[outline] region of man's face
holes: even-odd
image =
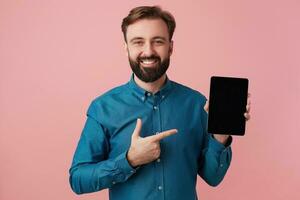
[[[129,60],[130,65],[135,75],[141,80],[145,82],[153,82],[159,79],[167,70],[169,66],[170,58],[171,53],[172,55],[173,42],[170,42],[169,37],[168,29],[166,24],[163,20],[159,19],[142,19],[128,26],[126,36],[127,42],[125,45],[127,52]]]

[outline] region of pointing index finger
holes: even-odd
[[[157,142],[167,137],[177,133],[178,132],[177,129],[170,129],[172,130],[168,130],[160,133],[156,135],[151,136],[147,137],[152,140]]]

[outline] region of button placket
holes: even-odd
[[[160,114],[161,109],[160,104],[162,96],[158,95],[153,95],[153,124],[153,131],[155,135],[159,134],[162,130],[162,125],[161,112]],[[159,195],[163,200],[164,198],[164,174],[163,163],[161,159],[161,157],[157,158],[154,163],[156,171],[155,175],[157,184],[156,186],[158,191],[160,191]],[[159,156],[163,156],[163,150],[164,146],[163,141],[160,141],[161,155]]]

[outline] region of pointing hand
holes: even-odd
[[[137,122],[131,138],[131,145],[129,149],[127,154],[127,158],[131,166],[135,167],[144,164],[149,163],[158,158],[159,158],[160,154],[160,140],[161,140],[178,132],[176,131],[178,130],[174,129],[168,130],[155,135],[150,136],[146,137],[140,137],[140,133],[142,128],[142,123],[141,119],[137,119]]]

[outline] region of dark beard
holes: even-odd
[[[156,66],[152,67],[146,68],[140,65],[140,60],[145,58],[146,57],[141,58],[137,58],[137,61],[131,60],[129,56],[129,61],[131,68],[133,72],[138,78],[144,82],[153,82],[157,80],[165,74],[169,66],[170,62],[170,58],[168,58],[162,62],[160,58],[156,56],[151,56],[146,58],[152,59],[150,58],[155,59],[158,61]]]

